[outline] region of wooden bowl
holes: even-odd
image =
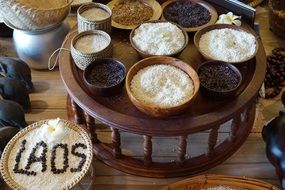
[[[186,179],[170,184],[167,186],[160,188],[160,190],[180,190],[185,189],[198,190],[202,190],[210,188],[222,186],[240,190],[243,189],[243,190],[247,189],[254,190],[278,190],[280,189],[270,184],[263,181],[251,178],[237,176],[221,175],[210,174],[206,174],[204,175],[197,176],[187,179]]]
[[[157,20],[161,17],[162,9],[160,5],[157,1],[153,0],[143,0],[151,6],[153,10],[153,14],[150,20]],[[121,29],[131,30],[138,26],[136,25],[124,25],[116,22],[112,20],[112,27],[118,28]],[[106,5],[112,10],[114,8],[117,3],[119,3],[120,0],[112,0]]]
[[[179,49],[173,53],[172,54],[162,55],[156,55],[150,54],[139,49],[135,44],[132,38],[133,38],[134,34],[135,34],[135,30],[141,26],[139,25],[132,30],[129,37],[132,47],[135,49],[142,58],[145,58],[153,56],[179,56],[179,55],[186,47],[188,43],[188,35],[186,31],[179,25],[175,23],[167,21],[153,20],[155,21],[148,21],[141,24],[148,23],[170,23],[177,26],[182,32],[184,36],[185,42],[184,40],[184,45]]]
[[[101,96],[110,96],[115,95],[120,93],[123,87],[125,82],[126,72],[126,68],[123,63],[117,60],[110,58],[100,58],[102,59],[97,59],[91,63],[87,66],[83,73],[83,76],[84,82],[88,90],[92,97]],[[99,65],[102,64],[112,64],[120,67],[123,71],[121,74],[120,79],[116,84],[108,86],[96,85],[91,83],[88,79],[94,67]]]
[[[228,68],[237,75],[238,79],[238,82],[236,86],[231,89],[225,90],[218,90],[210,87],[206,84],[204,84],[203,80],[201,80],[200,81],[201,91],[204,95],[211,99],[219,100],[223,100],[226,98],[231,98],[235,96],[237,91],[240,86],[242,82],[242,77],[241,73],[238,69],[238,68],[231,64],[225,62],[219,61],[207,61],[200,65],[197,69],[197,72],[200,80],[201,79],[200,77],[202,72],[203,67],[204,68],[209,67],[212,65],[219,65],[223,67],[224,68]],[[210,77],[207,77],[207,81],[209,81],[213,79],[211,77],[215,75],[211,75]]]
[[[191,66],[184,62],[176,58],[164,56],[154,56],[142,60],[138,62],[130,68],[127,74],[126,81],[126,89],[129,97],[132,103],[141,111],[152,116],[157,117],[165,117],[179,114],[186,110],[189,106],[191,102],[191,101],[196,95],[199,89],[200,84],[198,76],[196,72]],[[162,107],[164,108],[151,104],[143,103],[136,98],[130,88],[132,79],[136,75],[138,71],[148,66],[154,65],[159,64],[157,63],[162,64],[174,66],[180,69],[190,76],[193,82],[194,90],[191,96],[188,97],[184,102],[179,105],[171,107]]]
[[[224,28],[233,29],[239,31],[246,32],[251,34],[255,37],[256,41],[256,48],[254,53],[249,57],[241,61],[237,62],[231,62],[227,61],[227,63],[235,64],[244,63],[250,60],[255,57],[258,51],[259,46],[257,42],[257,40],[259,37],[257,34],[252,31],[248,30],[248,29],[233,25],[225,24],[214,24],[216,25],[211,25],[204,28],[196,32],[195,36],[194,37],[194,43],[196,47],[203,57],[207,60],[216,60],[211,57],[203,52],[201,50],[199,46],[199,42],[201,38],[202,35],[210,31],[217,29],[226,29]],[[222,61],[224,60],[219,60]]]
[[[189,1],[193,3],[197,3],[205,8],[209,11],[211,15],[211,19],[206,23],[200,26],[195,27],[191,27],[185,28],[184,26],[184,30],[188,32],[194,32],[199,30],[205,27],[213,24],[217,21],[218,17],[217,11],[216,10],[213,6],[206,2],[201,0],[167,0],[169,1],[165,1],[162,5],[162,14],[161,19],[164,20],[168,20],[165,18],[163,13],[165,8],[172,3],[179,1]]]

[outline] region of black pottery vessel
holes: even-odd
[[[273,165],[275,167],[276,173],[279,178],[281,185],[281,189],[285,190],[285,111],[280,111],[278,116],[276,117],[272,120],[266,125],[264,127],[262,131],[262,136],[266,144],[266,153],[267,157],[269,160]],[[285,103],[285,92],[283,92],[282,96],[282,100],[283,106]]]

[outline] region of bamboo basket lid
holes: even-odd
[[[0,12],[5,20],[9,21],[13,26],[22,30],[35,30],[47,28],[58,24],[62,22],[66,18],[69,13],[70,9],[70,5],[73,0],[36,0],[38,1],[32,0],[0,0]]]
[[[10,159],[9,161],[9,156],[12,150],[15,149],[15,146],[19,139],[20,139],[32,131],[40,127],[44,124],[47,124],[49,120],[43,120],[32,124],[22,130],[13,137],[6,146],[3,152],[2,157],[0,161],[0,171],[2,175],[4,180],[11,188],[16,190],[20,190],[24,189],[19,182],[15,180],[9,171],[9,165]],[[92,145],[91,139],[90,139],[88,134],[85,130],[78,126],[66,120],[61,119],[65,126],[72,130],[76,133],[78,133],[83,140],[85,144],[87,147],[85,152],[86,156],[86,160],[84,165],[83,166],[82,170],[71,179],[66,179],[67,183],[61,187],[58,187],[58,190],[63,190],[70,189],[75,186],[77,185],[86,174],[88,172],[91,165],[93,156]],[[46,173],[50,169],[50,165],[48,165]],[[51,162],[47,159],[47,163]],[[48,155],[51,152],[47,152]]]
[[[270,184],[263,181],[251,178],[236,176],[220,175],[210,174],[206,174],[179,181],[171,184],[162,188],[159,190],[207,190],[208,188],[219,187],[226,187],[230,188],[234,190],[278,190],[280,189]]]

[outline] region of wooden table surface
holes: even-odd
[[[273,184],[279,187],[279,182],[275,173],[274,167],[268,161],[265,154],[265,146],[260,133],[265,122],[276,115],[283,108],[280,101],[280,96],[270,100],[259,99],[257,106],[257,117],[252,132],[242,147],[232,156],[223,163],[214,168],[203,173],[209,173],[245,176],[260,179]],[[51,71],[39,71],[33,70],[32,75],[35,91],[30,95],[32,106],[32,111],[25,116],[29,124],[42,119],[56,118],[57,117],[67,119],[66,108],[66,103],[67,93],[61,80],[58,69]],[[170,178],[162,179],[139,177],[123,173],[107,166],[96,160],[94,161],[95,175],[93,189],[99,190],[103,189],[106,190],[113,189],[117,190],[121,189],[128,190],[146,190],[158,189],[163,186],[192,176],[188,176],[177,178]],[[257,22],[260,23],[260,32],[267,55],[269,55],[272,49],[279,46],[284,46],[285,40],[277,37],[269,30],[267,9],[258,6],[257,11]],[[0,38],[0,55],[12,56],[16,56],[11,39]],[[103,127],[98,133],[100,137],[106,141],[110,141],[110,133],[109,129]],[[164,141],[160,142],[153,146],[159,147],[159,152],[173,147],[168,145],[173,139],[169,139],[168,143]],[[132,146],[141,145],[140,143],[136,143],[136,136],[130,135],[128,139]],[[74,18],[70,19],[71,26],[76,22]],[[0,190],[9,188],[0,186]]]

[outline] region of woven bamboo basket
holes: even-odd
[[[9,172],[8,165],[9,161],[9,157],[11,150],[15,148],[16,147],[14,147],[18,139],[19,139],[31,131],[43,125],[43,124],[47,124],[49,120],[44,120],[34,123],[27,127],[22,130],[13,137],[6,146],[3,152],[2,157],[0,161],[0,170],[4,180],[11,188],[16,190],[20,190],[24,189],[18,182],[13,179]],[[58,187],[58,190],[63,190],[70,189],[75,186],[80,182],[83,177],[87,174],[91,165],[93,156],[92,145],[91,139],[86,131],[80,127],[66,120],[60,120],[63,121],[65,125],[76,132],[80,134],[80,135],[84,140],[87,147],[86,157],[87,155],[86,161],[84,165],[84,168],[82,168],[81,173],[76,178],[72,179],[70,183],[62,187]]]
[[[89,30],[102,30],[108,33],[109,35],[111,32],[111,19],[112,13],[111,9],[107,6],[103,4],[99,3],[88,3],[90,4],[85,4],[81,6],[80,7],[77,11],[78,29],[79,32],[81,32]],[[107,12],[109,15],[108,17],[102,20],[90,20],[81,15],[83,14],[81,13],[93,8],[99,8]]]
[[[285,38],[285,2],[269,0],[268,7],[269,5],[269,20],[270,28],[274,33],[280,37]]]
[[[88,30],[90,31],[85,31],[80,33],[75,36],[74,37],[71,42],[71,54],[74,61],[74,62],[79,69],[83,70],[92,62],[99,58],[108,58],[112,57],[112,45],[111,38],[106,32],[99,30]],[[79,39],[89,35],[101,35],[105,37],[109,42],[109,44],[103,49],[101,51],[89,53],[83,53],[75,48],[75,45]]]
[[[220,175],[210,174],[205,174],[207,175],[202,175],[194,177],[173,183],[167,186],[161,188],[160,190],[206,190],[209,188],[213,188],[217,189],[217,187],[221,187],[221,189],[227,187],[234,190],[280,190],[280,189],[270,184],[263,181],[251,178],[235,176]]]
[[[70,5],[73,0],[15,0],[0,0],[0,13],[3,15],[4,19],[11,23],[14,27],[23,30],[36,30],[50,27],[54,25],[58,24],[64,20],[68,14],[70,9]]]
[[[265,0],[253,0],[249,2],[248,1],[248,5],[252,7],[256,7],[264,1]]]

